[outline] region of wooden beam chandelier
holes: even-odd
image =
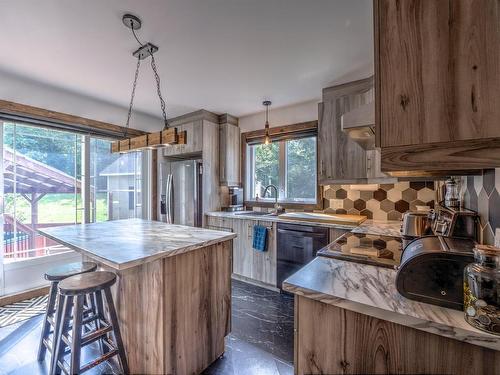
[[[139,18],[130,14],[125,14],[122,19],[125,26],[131,29],[133,35],[140,46],[133,54],[137,61],[126,123],[126,129],[129,128],[130,121],[133,105],[141,61],[149,57],[151,58],[151,67],[153,71],[156,82],[157,93],[159,98],[164,124],[164,129],[161,131],[147,134],[131,138],[127,138],[127,129],[124,134],[125,139],[113,142],[111,146],[112,153],[120,152],[121,153],[146,149],[151,149],[168,146],[176,144],[186,144],[186,131],[178,133],[176,128],[170,128],[168,125],[165,102],[162,96],[160,86],[160,78],[157,69],[154,54],[158,51],[158,47],[149,42],[143,43],[138,39],[135,30],[140,29],[142,24]]]

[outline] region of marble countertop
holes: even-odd
[[[401,221],[378,221],[369,219],[353,229],[352,232],[356,233],[375,234],[384,236],[401,237],[401,233],[400,231],[401,225]]]
[[[162,222],[137,219],[127,219],[88,224],[81,224],[39,229],[39,233],[91,258],[118,270],[129,268],[161,258],[173,256],[191,251],[235,238],[237,234],[194,227],[167,224]]]
[[[321,222],[306,221],[294,220],[290,220],[278,217],[280,216],[254,215],[251,214],[247,215],[242,213],[240,214],[236,214],[233,212],[216,211],[212,212],[206,213],[207,216],[218,217],[224,217],[234,219],[257,220],[262,221],[277,222],[281,222],[293,224],[304,225],[316,226],[341,229],[352,230],[357,226],[351,225],[337,224],[333,224]]]
[[[402,296],[397,292],[395,284],[396,271],[392,269],[339,260],[322,257],[318,257],[283,282],[284,290],[322,302],[398,324],[476,345],[500,351],[500,336],[493,335],[476,329],[468,324],[464,319],[463,312],[415,301],[410,300]]]

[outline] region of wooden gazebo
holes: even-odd
[[[59,170],[41,162],[35,160],[12,150],[8,147],[4,147],[4,194],[16,193],[20,195],[29,202],[31,210],[31,224],[24,224],[18,221],[16,223],[18,230],[25,232],[29,230],[30,246],[34,246],[33,242],[35,237],[38,220],[38,203],[46,194],[53,193],[79,193],[81,190],[81,181]],[[7,214],[5,216],[5,225],[14,224],[14,218]]]

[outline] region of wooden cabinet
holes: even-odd
[[[307,298],[295,295],[295,358],[294,362],[295,374],[454,374],[461,375],[498,374],[500,370],[500,352],[386,321]]]
[[[178,132],[186,131],[186,137],[187,141],[186,144],[178,145],[174,145],[167,147],[163,148],[163,155],[168,157],[169,156],[175,156],[193,154],[201,153],[203,149],[203,120],[195,120],[197,121],[190,122],[177,126]]]
[[[209,229],[231,231],[237,234],[237,238],[233,240],[233,273],[244,278],[249,279],[271,286],[276,287],[277,279],[277,268],[276,223],[262,220],[239,219],[226,218],[207,216],[207,226]],[[268,227],[268,242],[267,251],[261,252],[253,249],[252,245],[253,239],[253,229],[254,225],[260,225]]]
[[[379,155],[379,150],[367,151],[341,130],[341,116],[346,113],[364,104],[372,102],[374,98],[373,78],[368,78],[324,89],[323,94],[323,102],[319,104],[318,139],[318,180],[320,185],[335,183],[361,183],[371,179],[384,178],[389,177],[380,171],[380,166],[377,162]]]
[[[220,167],[220,184],[226,186],[238,186],[240,183],[240,130],[237,124],[232,124],[228,122],[220,124],[219,128],[220,160],[219,159]]]
[[[500,166],[500,107],[499,103],[500,71],[500,2],[493,0],[472,1],[458,0],[427,1],[423,0],[374,0],[375,42],[376,128],[377,142],[382,151],[382,170],[390,171],[413,170],[449,170],[486,168]]]

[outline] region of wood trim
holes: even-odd
[[[225,123],[237,126],[239,125],[239,120],[238,118],[227,113],[226,113],[219,116],[219,124],[225,124]]]
[[[500,166],[500,138],[490,138],[488,139],[459,141],[389,147],[381,149],[381,161],[382,171],[386,172],[426,170],[427,171],[442,171],[447,172],[457,170],[476,169],[474,170],[493,168]]]
[[[375,101],[375,146],[380,148],[381,140],[381,127],[380,88],[380,39],[379,32],[380,34],[379,25],[379,0],[374,0],[373,5],[374,36],[374,79]]]
[[[2,100],[0,100],[0,115],[1,113],[25,117],[31,119],[53,122],[65,125],[74,126],[76,130],[82,131],[81,127],[85,127],[108,133],[115,133],[117,138],[122,137],[122,139],[126,133],[130,136],[139,136],[147,133],[140,130],[129,128],[73,115],[13,102]]]
[[[36,297],[45,295],[49,293],[50,286],[41,287],[30,289],[25,291],[4,296],[0,297],[0,306],[4,306]]]
[[[269,131],[270,138],[278,136],[292,135],[296,133],[311,131],[317,130],[318,126],[318,120],[313,121],[305,122],[288,125],[284,126],[276,127],[270,127]],[[260,129],[258,130],[242,133],[242,139],[246,143],[250,140],[255,140],[260,138],[264,138],[265,134],[265,129]]]
[[[285,136],[310,131],[317,130],[319,121],[315,120],[311,121],[270,128],[268,133],[272,137],[278,135]],[[241,134],[241,151],[240,162],[241,160],[240,177],[241,184],[246,190],[246,161],[247,145],[249,140],[256,140],[265,136],[265,130],[263,129],[247,132]],[[323,203],[323,190],[319,184],[319,173],[317,173],[317,200],[316,204],[290,203],[280,202],[280,205],[285,208],[289,208],[313,210],[320,210],[324,208]],[[244,204],[250,207],[274,207],[274,203],[266,202],[245,201]],[[318,151],[319,145],[317,145],[317,162],[318,160]],[[319,170],[317,164],[317,172]]]
[[[176,127],[190,122],[206,120],[218,124],[219,122],[219,116],[213,113],[203,109],[189,113],[169,119],[168,122],[169,127]]]

